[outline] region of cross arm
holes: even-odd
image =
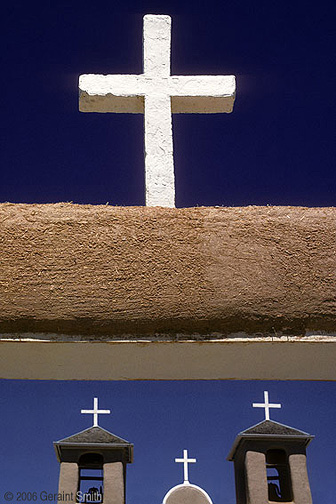
[[[144,113],[144,105],[142,76],[138,75],[106,75],[84,74],[79,77],[79,110],[82,112],[93,112],[136,113]]]
[[[235,98],[236,84],[235,76],[171,76],[169,83],[169,92],[172,97],[172,113],[227,113],[232,112]]]

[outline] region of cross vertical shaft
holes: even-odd
[[[143,22],[143,65],[144,75],[155,77],[170,77],[170,59],[171,37],[171,19],[169,16],[159,15],[154,16],[145,14]]]
[[[160,206],[175,207],[175,185],[174,170],[172,124],[171,98],[164,86],[157,86],[153,85],[150,93],[145,93],[144,100],[144,116],[145,150],[146,155],[145,164],[146,200],[146,206]],[[157,79],[162,78],[167,78],[170,74],[171,19],[167,16],[144,16],[144,39],[143,43],[144,61],[144,76]]]

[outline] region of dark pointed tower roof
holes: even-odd
[[[106,430],[99,426],[94,426],[68,437],[55,442],[54,441],[54,446],[58,460],[61,461],[64,457],[65,452],[76,450],[80,448],[90,451],[94,450],[100,452],[108,450],[119,450],[124,452],[126,462],[129,463],[133,461],[133,445],[124,439]]]
[[[257,440],[295,440],[302,441],[306,447],[314,437],[314,436],[302,431],[277,422],[270,420],[265,420],[239,433],[236,438],[229,454],[226,460],[232,461],[239,446],[245,441],[250,439]]]

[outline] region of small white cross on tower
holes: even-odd
[[[265,410],[265,420],[270,420],[270,409],[273,408],[281,408],[281,404],[275,404],[269,403],[269,398],[268,391],[264,391],[264,403],[254,403],[251,405],[255,408],[264,408]]]
[[[175,458],[175,462],[178,463],[183,463],[184,467],[184,484],[189,484],[188,468],[188,464],[191,463],[196,463],[196,459],[189,459],[188,456],[188,450],[183,450],[183,458]]]
[[[89,74],[81,75],[79,79],[80,100],[79,105],[81,112],[144,113],[146,206],[175,207],[175,190],[172,127],[172,113],[219,113],[232,111],[235,97],[235,76],[170,76],[171,17],[164,15],[145,15],[144,19],[143,32],[143,75],[101,75]]]
[[[96,396],[94,399],[94,403],[93,410],[81,410],[81,413],[84,414],[92,414],[93,416],[93,426],[98,426],[98,415],[101,414],[110,414],[110,410],[99,410],[98,407],[98,399]]]

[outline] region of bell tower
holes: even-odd
[[[59,488],[58,492],[63,496],[63,501],[72,504],[78,503],[99,504],[125,504],[126,465],[133,461],[133,445],[121,438],[100,427],[98,423],[98,414],[109,413],[110,410],[98,410],[98,399],[94,398],[94,410],[82,410],[81,413],[90,413],[94,415],[94,422],[92,427],[54,443],[57,458],[60,463]]]
[[[236,504],[266,504],[278,502],[300,504],[312,504],[312,500],[306,464],[306,448],[314,436],[271,420],[269,416],[269,409],[273,407],[281,407],[281,405],[273,405],[268,402],[268,392],[265,392],[265,404],[253,404],[254,407],[265,407],[265,420],[238,434],[227,459],[234,462],[236,489]]]

